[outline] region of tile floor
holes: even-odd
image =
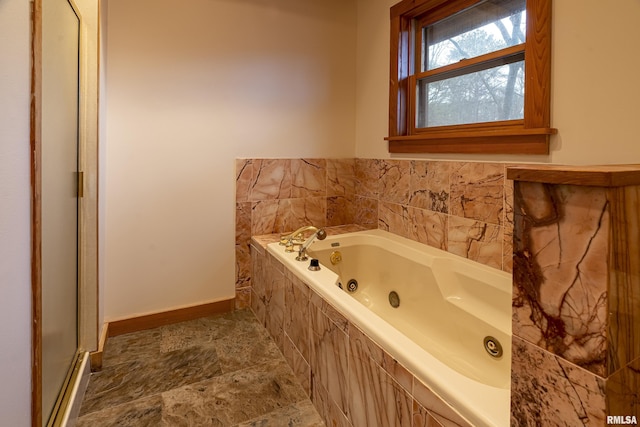
[[[323,422],[275,344],[250,310],[240,310],[233,312],[109,338],[104,353],[102,372],[92,374],[81,408],[77,427],[124,426],[257,426],[324,426]]]

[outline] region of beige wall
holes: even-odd
[[[358,0],[357,48],[356,111],[356,149],[355,156],[359,158],[388,158],[387,143],[384,139],[388,132],[389,62],[389,7],[398,2],[394,0]]]
[[[31,316],[30,181],[30,118],[29,111],[30,89],[30,2],[22,0],[2,0],[0,4],[0,55],[2,62],[0,69],[0,150],[0,340],[1,344],[0,357],[0,410],[3,425],[30,426],[31,368]]]
[[[552,137],[550,156],[482,156],[460,155],[425,155],[416,157],[447,159],[535,162],[571,164],[640,163],[640,146],[635,128],[639,114],[640,85],[635,83],[640,60],[631,47],[640,37],[640,28],[636,25],[640,16],[640,3],[636,0],[619,0],[613,8],[609,3],[595,0],[581,1],[569,1],[555,0],[553,4],[552,99],[552,126],[558,128],[559,135]],[[387,132],[388,96],[388,54],[389,8],[397,0],[358,0],[357,92],[356,123],[356,157],[388,158],[387,145],[383,139]]]
[[[635,128],[640,116],[640,86],[637,82],[640,57],[633,54],[635,45],[640,38],[640,28],[637,23],[640,18],[640,3],[636,0],[618,0],[615,4],[594,0],[576,2],[556,0],[554,4],[554,19],[553,31],[554,43],[552,77],[552,124],[559,129],[559,134],[553,141],[551,159],[553,163],[579,164],[640,163],[640,140]]]
[[[105,321],[227,298],[234,296],[234,221],[235,157],[328,157],[353,156],[355,135],[355,42],[356,12],[355,1],[335,0],[190,0],[188,9],[182,0],[108,0],[106,85],[105,214]]]
[[[262,158],[345,157],[390,158],[386,144],[388,95],[389,8],[397,0],[327,0],[190,0],[188,9],[179,0],[104,0],[108,1],[107,78],[104,112],[103,200],[105,319],[109,320],[231,297],[234,291],[233,231],[234,227],[234,159],[239,157]],[[633,126],[640,86],[632,84],[640,61],[626,46],[640,35],[635,22],[640,16],[638,0],[620,0],[614,9],[602,2],[590,0],[581,2],[554,1],[553,50],[552,125],[560,130],[553,138],[549,156],[418,155],[413,158],[583,164],[640,162],[640,144],[634,144]]]

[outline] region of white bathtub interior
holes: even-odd
[[[502,289],[494,285],[506,282],[503,275],[487,269],[475,269],[473,273],[464,271],[468,264],[439,256],[427,256],[419,263],[377,246],[358,243],[348,238],[319,243],[308,253],[336,273],[344,291],[453,369],[473,379],[495,387],[508,388],[510,384],[510,312],[504,308],[511,306],[511,289]],[[504,357],[497,359],[489,355],[484,346],[484,339],[487,335],[496,338],[503,347]],[[388,301],[388,295],[393,291],[399,295],[400,305],[395,309]],[[330,262],[330,254],[340,250],[342,261],[335,265]],[[353,292],[347,291],[347,282],[355,279],[358,285],[357,290]],[[341,242],[339,247],[325,247],[337,242]]]

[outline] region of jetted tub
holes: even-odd
[[[287,253],[276,243],[268,245],[268,250],[284,263],[291,271],[324,298],[471,423],[478,426],[508,426],[510,414],[511,315],[511,275],[452,254],[379,230],[370,230],[339,235],[313,242],[307,251],[310,257],[319,259],[321,271],[308,271],[309,262],[295,261],[295,254]]]

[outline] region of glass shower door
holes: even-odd
[[[67,376],[75,361],[78,348],[78,210],[77,185],[78,157],[79,44],[79,19],[68,0],[44,0],[42,4],[42,70],[41,173],[42,191],[41,195],[42,259],[42,418],[44,426],[56,411],[56,402],[66,386]]]

